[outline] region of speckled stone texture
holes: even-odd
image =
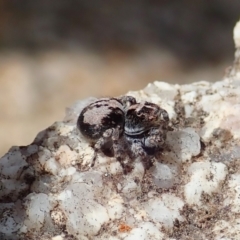
[[[76,120],[82,108],[96,99],[91,98],[78,102],[67,109],[65,118],[39,133],[31,145],[22,147],[13,147],[0,161],[0,239],[44,239],[61,240],[65,239],[84,240],[146,240],[175,239],[240,239],[240,91],[239,38],[240,27],[237,23],[234,33],[237,51],[235,63],[225,78],[214,83],[200,82],[184,85],[172,85],[162,82],[154,82],[141,91],[128,93],[139,101],[146,100],[158,104],[168,111],[171,122],[164,149],[157,157],[153,167],[146,172],[140,159],[132,159],[134,168],[129,174],[124,175],[121,167],[114,157],[108,157],[99,152],[94,168],[89,167],[94,151],[76,129]]]

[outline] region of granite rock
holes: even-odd
[[[0,239],[49,239],[56,240],[67,239],[86,240],[90,239],[133,240],[190,239],[240,239],[240,206],[240,78],[238,53],[232,68],[223,80],[212,83],[202,81],[185,85],[173,85],[163,82],[156,81],[140,91],[127,93],[140,101],[145,100],[158,104],[168,111],[171,122],[166,141],[165,147],[158,156],[153,166],[146,172],[140,159],[133,159],[133,171],[124,175],[120,164],[115,158],[99,153],[94,167],[90,167],[94,151],[76,129],[76,122],[81,109],[95,98],[79,101],[67,109],[65,118],[39,133],[30,146],[14,147],[0,159],[0,183],[1,187],[0,198]],[[239,23],[234,30],[237,53],[239,50]]]

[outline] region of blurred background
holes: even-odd
[[[130,90],[138,90],[143,88],[150,82],[157,80],[180,84],[203,80],[212,81],[221,80],[227,67],[231,65],[234,54],[234,46],[232,38],[232,30],[240,15],[240,0],[214,0],[210,1],[194,0],[174,0],[170,1],[152,0],[133,0],[129,1],[117,0],[80,0],[50,0],[14,0],[8,1],[1,0],[0,5],[0,105],[1,109],[0,118],[0,157],[13,145],[25,145],[30,143],[39,131],[49,126],[54,122],[63,118],[66,107],[72,104],[77,100],[92,96],[117,96],[125,93]]]

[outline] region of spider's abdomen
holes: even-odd
[[[123,107],[122,103],[116,98],[102,98],[84,108],[80,114],[77,122],[77,126],[83,136],[89,140],[94,142],[101,138],[103,134],[107,129],[119,127],[121,133],[123,132],[124,124],[125,123]]]

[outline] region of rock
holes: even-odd
[[[99,152],[94,168],[90,166],[94,152],[85,139],[81,136],[76,128],[77,117],[85,105],[93,101],[93,98],[77,102],[72,107],[68,108],[64,120],[55,123],[45,130],[39,133],[31,145],[22,147],[14,147],[0,159],[0,176],[1,192],[0,211],[1,215],[0,226],[0,239],[77,239],[81,240],[94,239],[156,240],[165,239],[231,239],[236,239],[240,237],[239,219],[240,173],[240,79],[237,73],[239,66],[233,65],[233,71],[224,80],[213,83],[201,82],[184,85],[173,85],[162,82],[154,82],[141,91],[127,93],[139,100],[146,100],[158,104],[168,111],[171,122],[168,132],[165,146],[150,169],[145,171],[142,162],[137,159],[133,159],[133,170],[125,175],[120,164],[114,157],[109,157]],[[239,62],[237,58],[235,65]]]

